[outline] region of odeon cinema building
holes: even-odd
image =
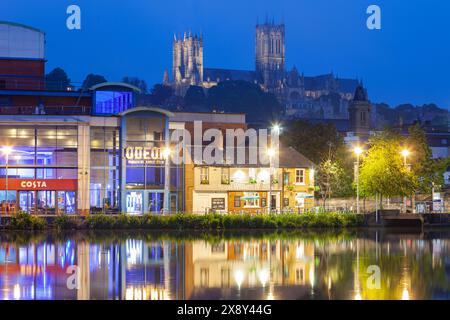
[[[45,80],[44,33],[38,29],[14,23],[0,22],[0,211],[3,216],[25,211],[32,214],[52,214],[127,213],[132,214],[178,212],[262,212],[270,206],[273,211],[291,208],[300,210],[312,206],[313,163],[292,149],[280,153],[280,167],[270,180],[267,166],[210,166],[168,162],[165,152],[170,149],[169,137],[174,130],[184,130],[194,136],[194,121],[202,121],[202,133],[209,128],[226,129],[246,129],[245,114],[172,112],[161,108],[141,105],[138,100],[139,89],[126,83],[107,82],[81,89],[66,87]]]

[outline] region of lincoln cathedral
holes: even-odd
[[[203,36],[186,33],[180,38],[174,36],[173,45],[172,78],[166,70],[163,79],[164,84],[172,86],[176,94],[183,96],[191,84],[200,86],[207,90],[222,81],[231,80],[242,80],[252,82],[260,85],[262,89],[274,93],[285,108],[286,115],[293,117],[324,119],[348,119],[348,106],[359,83],[358,79],[350,79],[340,78],[332,73],[315,76],[306,76],[298,71],[295,65],[290,71],[285,68],[285,25],[272,22],[266,22],[256,25],[255,42],[255,70],[239,70],[212,68],[205,68],[203,62]]]

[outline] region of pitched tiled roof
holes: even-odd
[[[279,158],[279,167],[288,168],[310,168],[315,166],[314,163],[292,147],[280,147]]]

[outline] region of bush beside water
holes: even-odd
[[[176,230],[219,230],[242,229],[290,229],[313,228],[334,228],[355,227],[363,225],[363,217],[352,213],[344,213],[329,212],[323,213],[253,215],[248,214],[238,215],[227,215],[209,214],[205,215],[181,214],[163,216],[146,214],[142,216],[93,214],[86,217],[70,216],[57,216],[51,223],[47,223],[45,219],[27,214],[21,213],[11,219],[8,229],[27,230],[35,230],[49,228],[65,230],[72,229],[91,229],[95,230],[124,229]]]
[[[25,213],[22,212],[17,214],[17,215],[12,217],[9,226],[7,227],[11,229],[24,230],[40,230],[46,228],[46,222],[43,218],[35,216]]]

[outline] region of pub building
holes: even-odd
[[[45,81],[45,33],[35,28],[11,22],[0,22],[0,211],[2,215],[11,215],[19,212],[54,215],[58,214],[121,213],[135,214],[152,213],[195,212],[201,213],[233,207],[228,202],[234,201],[235,212],[248,207],[253,210],[268,202],[261,199],[268,194],[267,179],[247,188],[244,181],[239,180],[239,193],[219,197],[207,194],[225,194],[233,191],[234,184],[213,184],[217,170],[211,169],[211,184],[208,188],[204,181],[196,181],[210,171],[201,165],[185,164],[176,165],[167,159],[166,153],[170,148],[168,137],[172,130],[186,129],[194,138],[194,121],[202,121],[202,132],[212,127],[224,131],[228,129],[246,129],[245,114],[173,112],[161,108],[141,105],[137,102],[139,89],[127,83],[106,82],[87,88],[62,87],[60,83]],[[305,188],[294,197],[302,193],[311,198],[308,187],[312,180],[305,184],[307,172],[299,169],[290,176],[295,175],[299,186]],[[271,196],[277,199],[275,209],[280,210],[286,205],[282,185],[278,183]],[[241,208],[236,207],[238,199],[244,201]],[[257,168],[247,173],[251,176]]]

